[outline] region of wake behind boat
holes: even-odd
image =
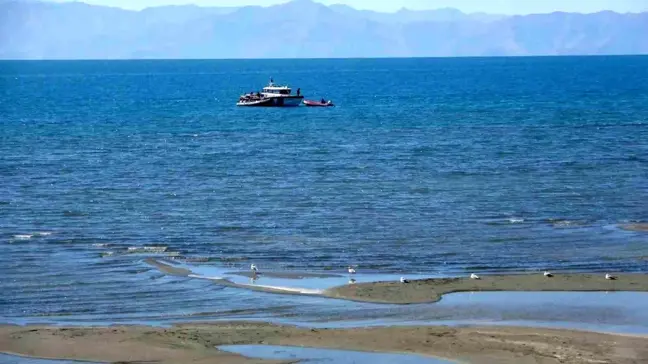
[[[303,100],[303,96],[301,96],[301,90],[298,88],[296,94],[292,94],[292,89],[287,86],[276,85],[272,78],[267,86],[264,87],[261,92],[252,92],[248,94],[242,95],[237,103],[237,106],[254,106],[277,107],[290,107],[299,106]]]

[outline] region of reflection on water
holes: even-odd
[[[452,362],[418,355],[365,352],[301,347],[285,346],[261,345],[228,345],[217,347],[221,350],[240,354],[248,357],[264,359],[291,360],[303,360],[302,362],[312,363],[329,362],[340,364],[390,364],[394,363],[407,364],[447,364]]]

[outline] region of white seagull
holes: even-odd
[[[401,283],[409,283],[409,280],[408,280],[403,277],[401,277],[400,280]]]
[[[617,277],[610,274],[606,274],[605,277],[606,280],[616,280],[617,278]]]
[[[348,273],[351,274],[355,274],[356,272],[357,271],[353,268],[351,267],[353,266],[349,266],[348,269]]]
[[[473,272],[470,276],[471,279],[479,280],[480,278],[479,276],[474,273]]]
[[[250,268],[253,272],[255,275],[258,271],[258,269],[256,265],[254,264],[253,263],[250,267]]]
[[[548,271],[546,271],[543,273],[544,277],[553,277],[553,274],[550,272]]]

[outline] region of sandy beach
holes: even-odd
[[[166,328],[135,326],[120,326],[96,328],[85,328],[0,326],[0,351],[44,358],[59,358],[106,362],[217,363],[227,364],[272,363],[277,361],[253,359],[219,351],[215,347],[220,345],[251,344],[283,345],[401,353],[415,353],[449,359],[458,362],[481,363],[613,363],[618,364],[647,362],[648,358],[648,338],[564,330],[508,327],[388,327],[345,329],[311,329],[260,323],[185,324]]]
[[[478,280],[467,278],[449,278],[418,280],[405,284],[398,282],[378,282],[347,285],[326,290],[324,294],[330,297],[368,302],[400,304],[423,303],[437,302],[445,294],[456,292],[503,291],[579,291],[648,291],[648,275],[642,274],[628,274],[618,275],[616,280],[606,280],[603,274],[556,274],[550,278],[537,274],[501,275],[491,275],[483,276]]]

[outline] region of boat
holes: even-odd
[[[268,85],[263,88],[261,92],[247,94],[240,97],[237,106],[253,106],[276,107],[284,107],[299,106],[304,98],[300,93],[300,89],[298,89],[297,94],[293,94],[291,88],[285,85],[276,85],[272,78]]]
[[[303,101],[304,105],[311,107],[327,107],[334,106],[333,102],[329,100],[330,101],[321,100],[323,101],[305,100]]]

